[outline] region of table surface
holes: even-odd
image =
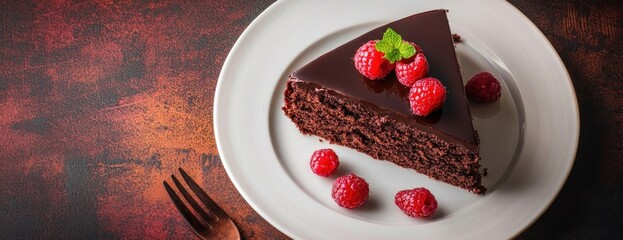
[[[83,1],[56,0],[52,1],[0,1],[0,144],[0,238],[61,238],[65,239],[118,238],[187,238],[195,236],[175,209],[161,185],[179,166],[188,171],[220,205],[228,211],[245,239],[285,239],[289,238],[268,223],[245,202],[228,177],[218,155],[213,131],[212,112],[216,82],[224,60],[237,38],[255,17],[274,1],[119,1],[101,0]],[[623,237],[623,73],[623,55],[620,45],[623,33],[623,8],[620,1],[571,0],[567,1],[509,0],[538,26],[556,49],[566,66],[576,90],[581,116],[580,140],[574,167],[559,195],[548,210],[531,226],[516,238],[523,239],[562,238],[567,239],[614,239]]]

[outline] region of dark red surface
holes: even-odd
[[[0,239],[13,238],[190,238],[194,236],[170,202],[161,183],[180,166],[184,167],[233,218],[245,239],[287,238],[254,212],[236,190],[224,171],[216,149],[212,124],[212,106],[217,77],[229,50],[242,32],[272,1],[126,1],[102,0],[84,1],[0,1],[0,172]],[[520,235],[519,239],[565,238],[613,239],[623,237],[623,146],[623,55],[620,45],[623,33],[623,10],[618,1],[566,1],[510,0],[544,32],[567,66],[577,93],[581,114],[581,138],[575,165],[559,196],[539,220]]]

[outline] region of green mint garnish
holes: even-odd
[[[379,51],[385,54],[384,58],[388,59],[391,63],[412,57],[416,53],[416,49],[412,45],[405,41],[403,41],[401,36],[391,28],[388,28],[383,35],[383,37],[380,41],[376,43],[375,48]]]

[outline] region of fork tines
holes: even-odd
[[[215,232],[213,228],[217,228],[219,224],[224,224],[231,221],[226,214],[201,188],[182,168],[178,168],[182,177],[194,194],[205,207],[205,209],[200,206],[186,189],[174,175],[170,175],[174,184],[183,197],[197,214],[201,217],[201,220],[195,216],[183,201],[166,181],[163,181],[164,186],[173,203],[193,230],[200,236],[205,236]],[[225,221],[219,221],[220,220],[227,220]]]

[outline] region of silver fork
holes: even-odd
[[[203,239],[240,239],[239,231],[234,223],[229,217],[201,188],[182,168],[178,168],[182,177],[194,194],[204,206],[204,209],[199,205],[174,175],[171,175],[173,182],[185,200],[200,217],[195,216],[187,206],[166,181],[162,182],[173,203],[196,234]]]

